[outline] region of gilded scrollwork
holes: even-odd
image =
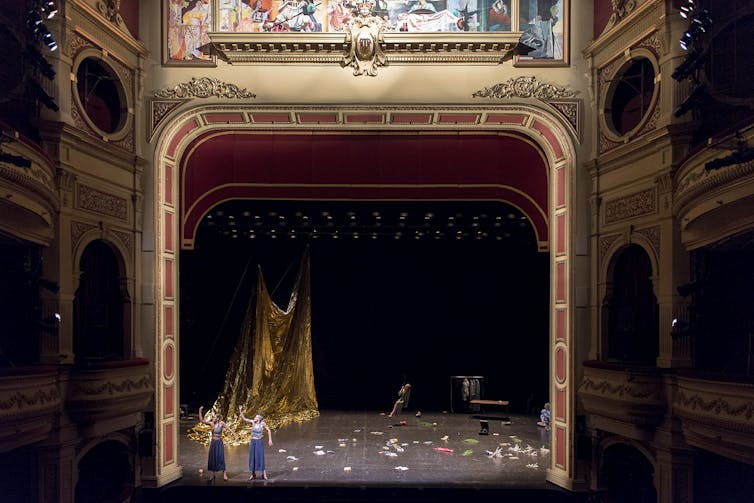
[[[605,205],[605,223],[612,223],[623,220],[649,214],[654,214],[657,210],[657,198],[655,188],[651,188],[624,197],[609,201]]]
[[[213,97],[231,99],[239,99],[256,98],[255,94],[234,84],[223,82],[216,78],[205,77],[197,78],[193,77],[189,82],[180,83],[173,87],[156,90],[153,97],[169,99],[200,98],[208,98]]]
[[[127,220],[127,213],[128,207],[126,199],[115,196],[84,185],[78,185],[78,207],[101,214],[118,218],[123,220]]]
[[[617,397],[626,397],[634,399],[638,399],[659,398],[659,387],[651,385],[637,386],[624,383],[612,382],[606,380],[602,380],[598,382],[594,381],[587,377],[582,381],[579,392],[596,392],[602,395],[611,395]]]
[[[147,390],[151,389],[150,379],[147,375],[136,381],[130,379],[125,379],[119,383],[109,381],[92,386],[87,385],[77,382],[72,385],[72,395],[97,395],[106,394],[111,395],[116,393],[119,394],[136,391]]]
[[[535,76],[523,76],[512,78],[504,82],[474,92],[471,97],[504,99],[511,98],[535,98],[543,100],[562,98],[569,98],[576,95],[577,91],[565,86],[559,86],[554,84],[539,82]]]
[[[387,66],[387,59],[382,46],[384,42],[383,33],[389,29],[389,24],[381,18],[371,15],[372,3],[363,1],[359,6],[359,15],[348,22],[344,30],[346,35],[346,42],[348,49],[341,62],[341,66],[354,68],[352,73],[356,76],[361,75],[376,76],[378,67]]]
[[[612,0],[612,13],[605,28],[606,31],[612,28],[631,13],[636,6],[636,0]]]

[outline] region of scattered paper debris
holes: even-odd
[[[519,458],[515,456],[510,456],[510,458],[508,459],[514,460],[518,460]]]
[[[392,457],[397,457],[397,453],[389,451],[385,451],[384,454],[385,456]]]
[[[322,450],[318,450],[313,452],[314,454],[319,456],[327,454]]]
[[[318,445],[314,447],[316,448],[315,449],[319,450],[324,448],[322,447],[324,446]]]
[[[425,440],[424,445],[430,445],[434,442],[430,441],[426,441]]]
[[[473,450],[469,449],[466,449],[462,454],[463,457],[469,456],[473,454]]]
[[[453,454],[453,449],[440,447],[435,447],[434,449],[435,451],[447,454]]]
[[[537,463],[531,463],[526,465],[527,468],[537,469],[539,468]]]
[[[345,447],[348,445],[345,443],[341,443],[340,442],[339,447]]]
[[[479,442],[479,440],[472,438],[466,438],[468,439],[464,439],[464,442],[468,444],[478,444]]]
[[[383,432],[381,431],[371,431],[373,432],[369,432],[373,435],[383,435]]]
[[[286,457],[287,461],[299,461],[297,460],[299,459],[294,456],[290,455]]]
[[[361,432],[361,429],[357,429],[353,430],[355,432],[353,433],[357,433]]]
[[[278,452],[281,453],[285,453],[288,452],[284,449],[279,449]]]
[[[404,471],[410,470],[409,469],[409,468],[405,466],[397,466],[396,465],[395,470]]]
[[[540,449],[540,451],[542,454],[546,454],[550,452],[550,449],[546,448],[543,445]]]
[[[293,470],[294,471],[298,471],[299,467],[293,467],[292,471]]]
[[[447,442],[449,438],[449,437],[450,436],[446,435],[442,437],[441,436],[441,440],[445,441]]]
[[[345,466],[347,467],[344,467],[344,471],[347,472],[351,472],[352,470],[353,469],[349,466]]]

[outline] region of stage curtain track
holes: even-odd
[[[261,413],[272,430],[293,422],[307,421],[319,415],[314,381],[311,334],[311,295],[310,291],[309,254],[307,250],[303,256],[297,277],[287,308],[283,310],[274,303],[267,289],[261,270],[258,270],[256,291],[249,304],[240,335],[229,364],[223,389],[206,415],[220,414],[233,430],[238,433],[242,443],[249,443],[251,424],[241,421],[238,411],[239,404],[244,406],[244,415],[249,418]],[[189,438],[207,444],[209,440],[209,427],[200,423],[189,430]],[[232,440],[225,432],[226,440]]]

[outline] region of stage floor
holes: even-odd
[[[550,463],[550,432],[536,425],[537,417],[510,414],[511,424],[506,426],[500,419],[489,419],[490,435],[479,435],[480,420],[469,414],[426,412],[419,418],[409,411],[392,418],[378,412],[324,411],[318,418],[305,423],[288,425],[273,432],[273,446],[264,445],[268,480],[248,481],[248,445],[226,445],[226,462],[229,480],[225,483],[220,472],[212,485],[304,487],[340,487],[355,486],[369,488],[518,488],[543,489],[550,485],[544,480]],[[206,469],[207,447],[187,438],[187,430],[198,422],[193,415],[181,422],[180,458],[183,469],[183,479],[177,483],[184,486],[209,485],[209,475],[199,475],[200,468]],[[499,418],[509,414],[493,414]],[[497,449],[498,455],[490,456]]]

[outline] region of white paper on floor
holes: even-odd
[[[397,466],[396,465],[395,470],[404,471],[410,470],[409,469],[409,468],[405,466]]]

